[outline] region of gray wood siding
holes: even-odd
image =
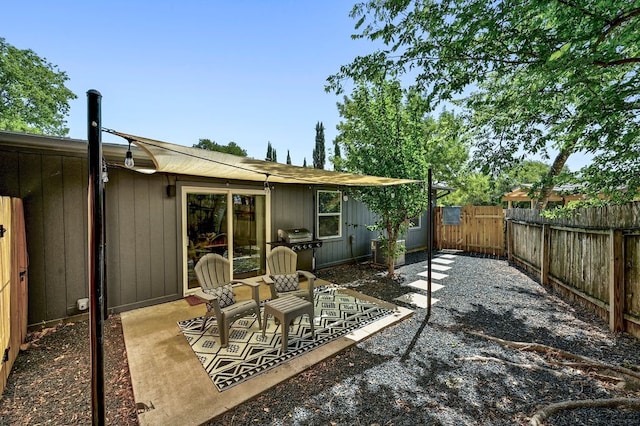
[[[24,203],[29,263],[29,297],[28,320],[29,324],[65,317],[74,313],[76,300],[87,295],[86,247],[87,243],[86,222],[87,218],[86,177],[87,163],[81,158],[0,150],[0,193],[22,198]]]
[[[28,297],[29,301],[28,320],[29,324],[45,320],[52,313],[47,311],[46,276],[45,269],[45,251],[44,236],[45,228],[43,210],[41,156],[34,154],[21,154],[19,160],[20,178],[19,176],[20,196],[23,200],[24,206],[27,243],[27,250],[29,257],[29,286]],[[51,253],[49,249],[46,253]]]
[[[305,185],[286,185],[280,184],[275,186],[271,191],[271,207],[272,235],[267,237],[268,241],[277,241],[277,229],[306,228],[313,232],[313,197],[316,192]]]
[[[88,284],[86,278],[88,276],[87,259],[85,255],[86,237],[88,232],[87,199],[87,187],[88,181],[85,177],[88,169],[87,161],[82,159],[63,157],[63,198],[65,207],[63,211],[64,223],[64,250],[66,254],[75,253],[75,255],[65,255],[66,310],[69,315],[76,313],[76,302],[78,298],[89,296]]]
[[[66,293],[65,260],[66,256],[81,256],[81,253],[65,253],[64,240],[64,202],[62,186],[62,158],[58,156],[49,156],[44,158],[41,163],[42,171],[42,209],[44,229],[43,241],[46,254],[44,260],[44,271],[46,283],[45,289],[46,305],[46,316],[55,315],[60,318],[66,316]]]
[[[348,201],[342,203],[342,234],[340,238],[327,239],[323,240],[323,246],[316,251],[316,268],[319,269],[352,261],[362,261],[371,256],[370,241],[377,237],[376,233],[368,230],[367,225],[375,224],[376,216],[362,203],[349,196]],[[296,227],[303,227],[314,231],[315,217],[314,202],[317,189],[336,190],[329,187],[312,187],[297,185],[277,185],[271,193],[272,197],[271,202],[273,240],[277,240],[277,230]],[[408,249],[426,246],[426,236],[412,230],[408,244]],[[308,251],[299,253],[301,259],[300,264],[305,266],[305,258],[311,255]],[[355,235],[352,246],[350,235]],[[423,229],[427,219],[423,218]]]
[[[0,194],[22,198],[24,203],[29,261],[29,325],[77,314],[76,299],[89,296],[87,261],[87,195],[88,165],[85,157],[71,154],[48,154],[16,151],[0,147]],[[127,170],[109,168],[109,182],[105,184],[106,206],[106,279],[108,308],[116,312],[182,297],[178,263],[177,199],[166,195],[167,176],[161,175],[145,175]]]
[[[146,175],[123,169],[110,170],[110,180],[107,185],[107,277],[109,306],[119,311],[182,297],[181,282],[178,265],[180,261],[178,255],[177,212],[179,208],[178,198],[166,196],[167,179],[165,175]]]
[[[413,229],[409,229],[405,238],[406,243],[406,247],[408,251],[426,248],[427,244],[428,218],[427,213],[423,212],[421,219],[421,224],[420,228]]]

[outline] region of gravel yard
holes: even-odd
[[[639,398],[640,393],[630,380],[625,388],[610,370],[564,358],[558,353],[536,350],[546,345],[603,363],[624,367],[632,373],[639,374],[640,341],[623,334],[609,334],[605,323],[582,308],[569,305],[503,260],[465,256],[457,256],[447,277],[438,282],[444,286],[432,295],[436,300],[429,321],[425,324],[426,309],[417,308],[413,317],[376,335],[352,348],[318,364],[209,423],[213,425],[410,425],[423,424],[446,425],[504,425],[527,424],[536,411],[549,404],[567,400],[582,400],[620,397]],[[87,332],[86,323],[61,327],[40,339],[38,345],[20,353],[0,404],[0,424],[88,424],[90,419],[88,368],[88,340],[78,339],[78,331]],[[416,274],[425,270],[425,253],[407,254],[407,265],[397,269],[400,279],[388,280],[369,264],[350,265],[317,272],[320,277],[388,301],[413,289],[406,284],[421,278]],[[109,424],[135,424],[135,405],[131,391],[118,317],[109,320],[107,370],[107,419]],[[640,411],[617,408],[582,408],[555,413],[546,422],[550,425],[640,425]],[[66,386],[81,394],[72,401],[61,391]],[[518,349],[507,345],[510,341],[532,343],[529,347]],[[64,371],[56,370],[56,364],[63,361]]]
[[[637,369],[640,364],[640,343],[629,336],[609,334],[604,322],[581,308],[568,305],[503,260],[458,256],[441,284],[445,286],[432,295],[440,301],[434,304],[429,322],[424,326],[426,309],[417,309],[413,317],[372,337],[353,348],[231,411],[211,424],[389,425],[502,425],[527,424],[530,418],[541,406],[569,399],[576,400],[618,397],[640,397],[638,390],[619,389],[614,382],[598,379],[592,371],[550,364],[548,357],[540,353],[509,348],[473,333],[480,333],[506,340],[539,343],[605,362]],[[546,422],[551,425],[640,425],[640,412],[598,408],[561,411]],[[407,265],[396,270],[405,278],[402,287],[420,277],[416,274],[425,270],[424,252],[407,256]],[[384,294],[394,288],[393,283],[382,286],[365,278],[348,286],[389,301],[398,294]]]

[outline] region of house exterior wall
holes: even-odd
[[[147,175],[124,169],[111,168],[109,172],[109,182],[105,184],[106,268],[107,303],[110,308],[118,312],[171,300],[182,297],[182,280],[178,248],[179,234],[178,229],[177,212],[179,207],[177,197],[167,195],[167,176],[160,174]]]
[[[87,296],[87,178],[87,162],[85,158],[69,155],[48,155],[37,153],[6,150],[0,145],[0,194],[22,198],[24,206],[29,263],[29,294],[28,323],[32,324],[48,320],[73,315],[76,299]]]
[[[28,323],[32,324],[59,319],[78,314],[76,302],[79,298],[89,297],[87,261],[88,251],[87,199],[88,167],[86,158],[69,153],[51,154],[6,150],[0,145],[0,194],[23,198],[29,258],[29,298]],[[107,306],[114,311],[121,311],[182,297],[178,279],[176,200],[166,196],[166,176],[142,174],[127,170],[111,168],[109,172],[109,182],[105,184],[106,210],[106,260]]]
[[[316,270],[352,261],[363,261],[371,256],[371,240],[377,238],[377,233],[367,229],[367,225],[373,225],[377,217],[368,209],[366,205],[352,197],[348,197],[347,201],[342,201],[342,235],[336,238],[324,239],[322,247],[316,250]],[[335,187],[299,185],[280,185],[272,185],[271,191],[272,233],[270,241],[277,241],[277,229],[306,228],[315,233],[315,199],[317,190],[337,190]],[[410,251],[427,247],[426,225],[428,218],[424,212],[420,228],[410,229],[405,236],[406,248]],[[311,251],[298,252],[300,268],[311,269]]]
[[[80,298],[89,297],[87,261],[88,252],[87,197],[88,171],[86,145],[77,141],[72,149],[48,149],[18,148],[14,145],[4,146],[0,137],[0,195],[22,198],[24,204],[29,262],[29,304],[28,323],[32,325],[68,317],[79,313],[75,302]],[[106,267],[107,307],[112,312],[119,312],[181,298],[183,274],[181,238],[181,197],[167,195],[167,185],[177,185],[179,195],[181,186],[263,189],[263,182],[228,182],[218,179],[168,175],[160,173],[148,175],[121,168],[109,167],[109,180],[105,185]],[[351,197],[342,203],[342,236],[325,240],[316,253],[316,269],[356,260],[365,260],[371,255],[370,242],[377,235],[365,227],[375,222],[375,216],[361,203]],[[270,191],[271,234],[267,241],[277,241],[277,229],[303,227],[315,231],[315,198],[317,189],[337,189],[323,186],[276,184]],[[410,230],[406,238],[408,250],[426,246],[425,217],[420,230]],[[300,268],[309,269],[311,252],[300,252]]]

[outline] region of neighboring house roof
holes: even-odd
[[[108,132],[121,137],[131,142],[147,153],[155,165],[155,171],[207,177],[278,183],[315,184],[326,184],[342,186],[383,186],[422,182],[417,180],[405,179],[400,179],[345,173],[319,169],[301,167],[266,161],[169,143],[107,129]]]
[[[584,199],[584,195],[579,193],[579,185],[573,185],[565,184],[565,185],[554,186],[551,196],[549,197],[549,201],[568,201]],[[532,185],[528,184],[524,184],[503,195],[502,201],[510,201],[514,202],[519,201],[532,201],[532,197],[530,197],[529,192],[531,189]]]

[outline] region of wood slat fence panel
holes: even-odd
[[[11,318],[10,304],[11,296],[11,233],[6,232],[0,240],[0,356],[4,358],[4,352],[6,348],[10,346]],[[0,197],[0,223],[4,228],[8,228],[11,222],[11,199],[8,197]],[[0,396],[4,390],[13,361],[8,360],[0,362]]]
[[[20,346],[25,341],[27,330],[27,311],[28,307],[27,292],[27,262],[26,239],[22,199],[6,197],[0,197],[0,223],[5,231],[0,239],[0,355],[2,359],[0,365],[0,396],[4,390],[10,371],[19,352]]]
[[[460,225],[443,225],[443,207],[436,207],[434,214],[435,232],[434,244],[437,249],[455,249],[469,252],[490,254],[498,256],[504,256],[504,212],[501,206],[461,206],[460,211]]]
[[[590,308],[609,322],[612,331],[626,331],[640,338],[640,201],[621,205],[577,210],[572,217],[552,220],[541,217],[538,211],[526,209],[511,209],[506,212],[507,232],[507,255],[509,260],[540,276],[540,283],[552,286],[567,298],[578,302]]]
[[[625,236],[625,244],[624,248],[625,256],[625,307],[625,312],[634,317],[640,318],[640,285],[637,283],[640,283],[640,234],[630,235]]]

